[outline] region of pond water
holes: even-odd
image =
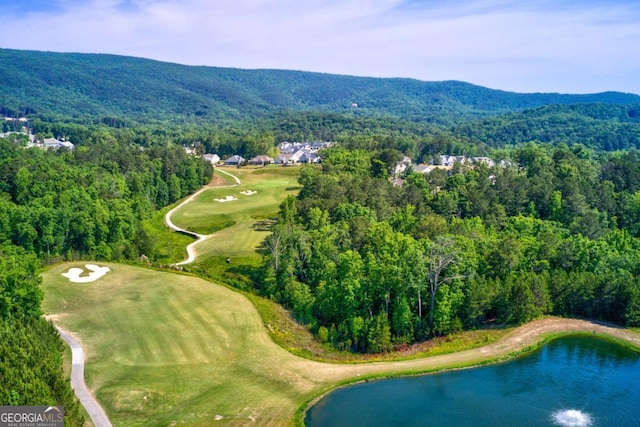
[[[553,341],[534,353],[502,364],[422,376],[382,380],[359,384],[336,390],[323,398],[307,412],[305,423],[308,427],[337,426],[471,426],[475,427],[516,426],[571,426],[575,427],[596,426],[640,426],[640,355],[624,347],[591,337],[569,337]]]

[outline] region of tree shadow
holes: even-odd
[[[257,221],[253,224],[252,228],[256,231],[260,231],[265,232],[271,231],[273,227],[277,222],[275,219],[265,219],[263,220]]]

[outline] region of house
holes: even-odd
[[[403,157],[402,161],[396,163],[394,167],[393,176],[397,176],[403,173],[412,163],[411,158],[407,156],[403,156]]]
[[[440,165],[444,166],[453,167],[456,162],[462,164],[466,163],[468,159],[464,156],[458,156],[440,155],[439,159],[440,161]]]
[[[286,141],[279,144],[278,148],[281,154],[292,154],[298,151],[303,150],[311,150],[311,144],[307,143],[295,142],[288,142]]]
[[[233,155],[224,161],[224,165],[231,166],[236,166],[241,165],[245,163],[245,159],[239,155]]]
[[[417,173],[427,174],[431,172],[434,168],[434,166],[432,165],[421,164],[413,167],[413,171]]]
[[[217,154],[204,154],[203,158],[207,161],[214,165],[219,163],[221,159],[220,158]]]
[[[478,164],[483,163],[490,167],[496,166],[496,162],[492,159],[488,157],[472,157],[471,160],[474,164],[476,163]]]
[[[289,163],[294,163],[291,159],[292,154],[280,154],[275,160],[275,164],[284,165],[291,164]]]
[[[248,163],[252,165],[265,165],[270,164],[274,162],[274,159],[268,156],[264,155],[258,155],[251,159],[250,159]]]
[[[74,148],[74,144],[68,141],[61,141],[54,138],[45,138],[43,144],[44,148],[49,148],[54,149],[65,148],[71,150],[75,149]]]
[[[300,149],[290,155],[292,156],[290,158],[290,163],[296,163],[300,162],[301,157],[305,154],[306,151],[302,149]]]
[[[300,156],[299,161],[302,163],[319,163],[321,162],[321,158],[317,153],[309,151],[304,151],[302,155]]]
[[[310,146],[310,150],[313,152],[323,149],[331,147],[334,143],[332,142],[313,142]]]

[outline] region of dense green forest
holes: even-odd
[[[543,94],[521,94],[489,89],[458,81],[426,82],[411,79],[369,78],[283,70],[248,70],[214,67],[195,67],[136,58],[110,55],[59,53],[0,49],[0,115],[14,116],[25,115],[33,117],[94,121],[117,119],[120,123],[168,121],[175,124],[185,120],[198,122],[225,121],[261,117],[283,111],[320,111],[346,113],[356,116],[397,117],[409,120],[442,124],[463,122],[471,119],[554,104],[595,103],[628,105],[640,103],[640,96],[611,92],[587,95]]]
[[[304,186],[298,198],[289,198],[281,208],[280,221],[265,244],[270,256],[269,277],[261,291],[284,303],[324,341],[329,341],[338,348],[366,352],[377,352],[467,328],[485,327],[492,324],[518,324],[546,314],[594,318],[631,326],[640,326],[640,229],[639,154],[597,154],[583,146],[529,144],[500,153],[506,161],[493,167],[483,164],[454,166],[453,171],[436,170],[427,175],[409,172],[402,186],[392,186],[387,176],[401,153],[390,150],[336,148],[327,153],[322,168],[305,167],[299,181]]]
[[[34,253],[4,241],[0,241],[0,383],[0,405],[40,405],[65,406],[65,426],[84,426],[84,420],[72,390],[62,371],[62,355],[65,347],[53,326],[41,317],[40,305],[42,294],[39,288],[41,280],[39,273],[40,262]]]
[[[623,150],[640,147],[640,105],[610,105],[599,103],[584,103],[568,105],[550,105],[507,115],[488,118],[478,121],[462,124],[452,128],[451,132],[494,147],[503,147],[507,145],[518,145],[532,141],[547,143],[580,143],[592,148],[608,151]]]

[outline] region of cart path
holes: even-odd
[[[176,211],[188,203],[192,201],[202,192],[210,188],[209,186],[206,186],[194,193],[178,205],[165,214],[165,224],[175,231],[194,237],[196,240],[186,247],[187,254],[187,258],[180,262],[173,264],[177,266],[188,264],[193,262],[196,257],[195,246],[213,235],[214,234],[207,235],[199,234],[182,228],[177,226],[172,222],[171,217]],[[241,185],[241,181],[235,176],[230,173],[217,168],[217,171],[233,178],[236,183],[230,187]]]
[[[294,366],[299,369],[306,364],[305,372],[313,371],[313,379],[320,379],[337,384],[342,383],[346,380],[358,382],[358,377],[365,375],[368,379],[397,375],[412,375],[466,367],[478,366],[489,361],[504,361],[513,357],[523,350],[530,350],[532,346],[536,346],[548,335],[563,335],[577,333],[593,335],[601,334],[628,342],[640,349],[640,333],[636,331],[605,322],[553,317],[534,320],[518,327],[499,340],[484,346],[452,353],[424,357],[408,360],[389,361],[349,364],[315,362],[304,359],[298,360]],[[332,391],[335,387],[330,387],[309,402],[305,409],[309,408],[323,396]]]
[[[68,332],[58,326],[56,326],[61,338],[68,344],[72,352],[71,385],[75,394],[86,411],[89,415],[95,427],[113,427],[107,416],[104,410],[87,388],[84,379],[84,352],[82,347],[76,339]]]

